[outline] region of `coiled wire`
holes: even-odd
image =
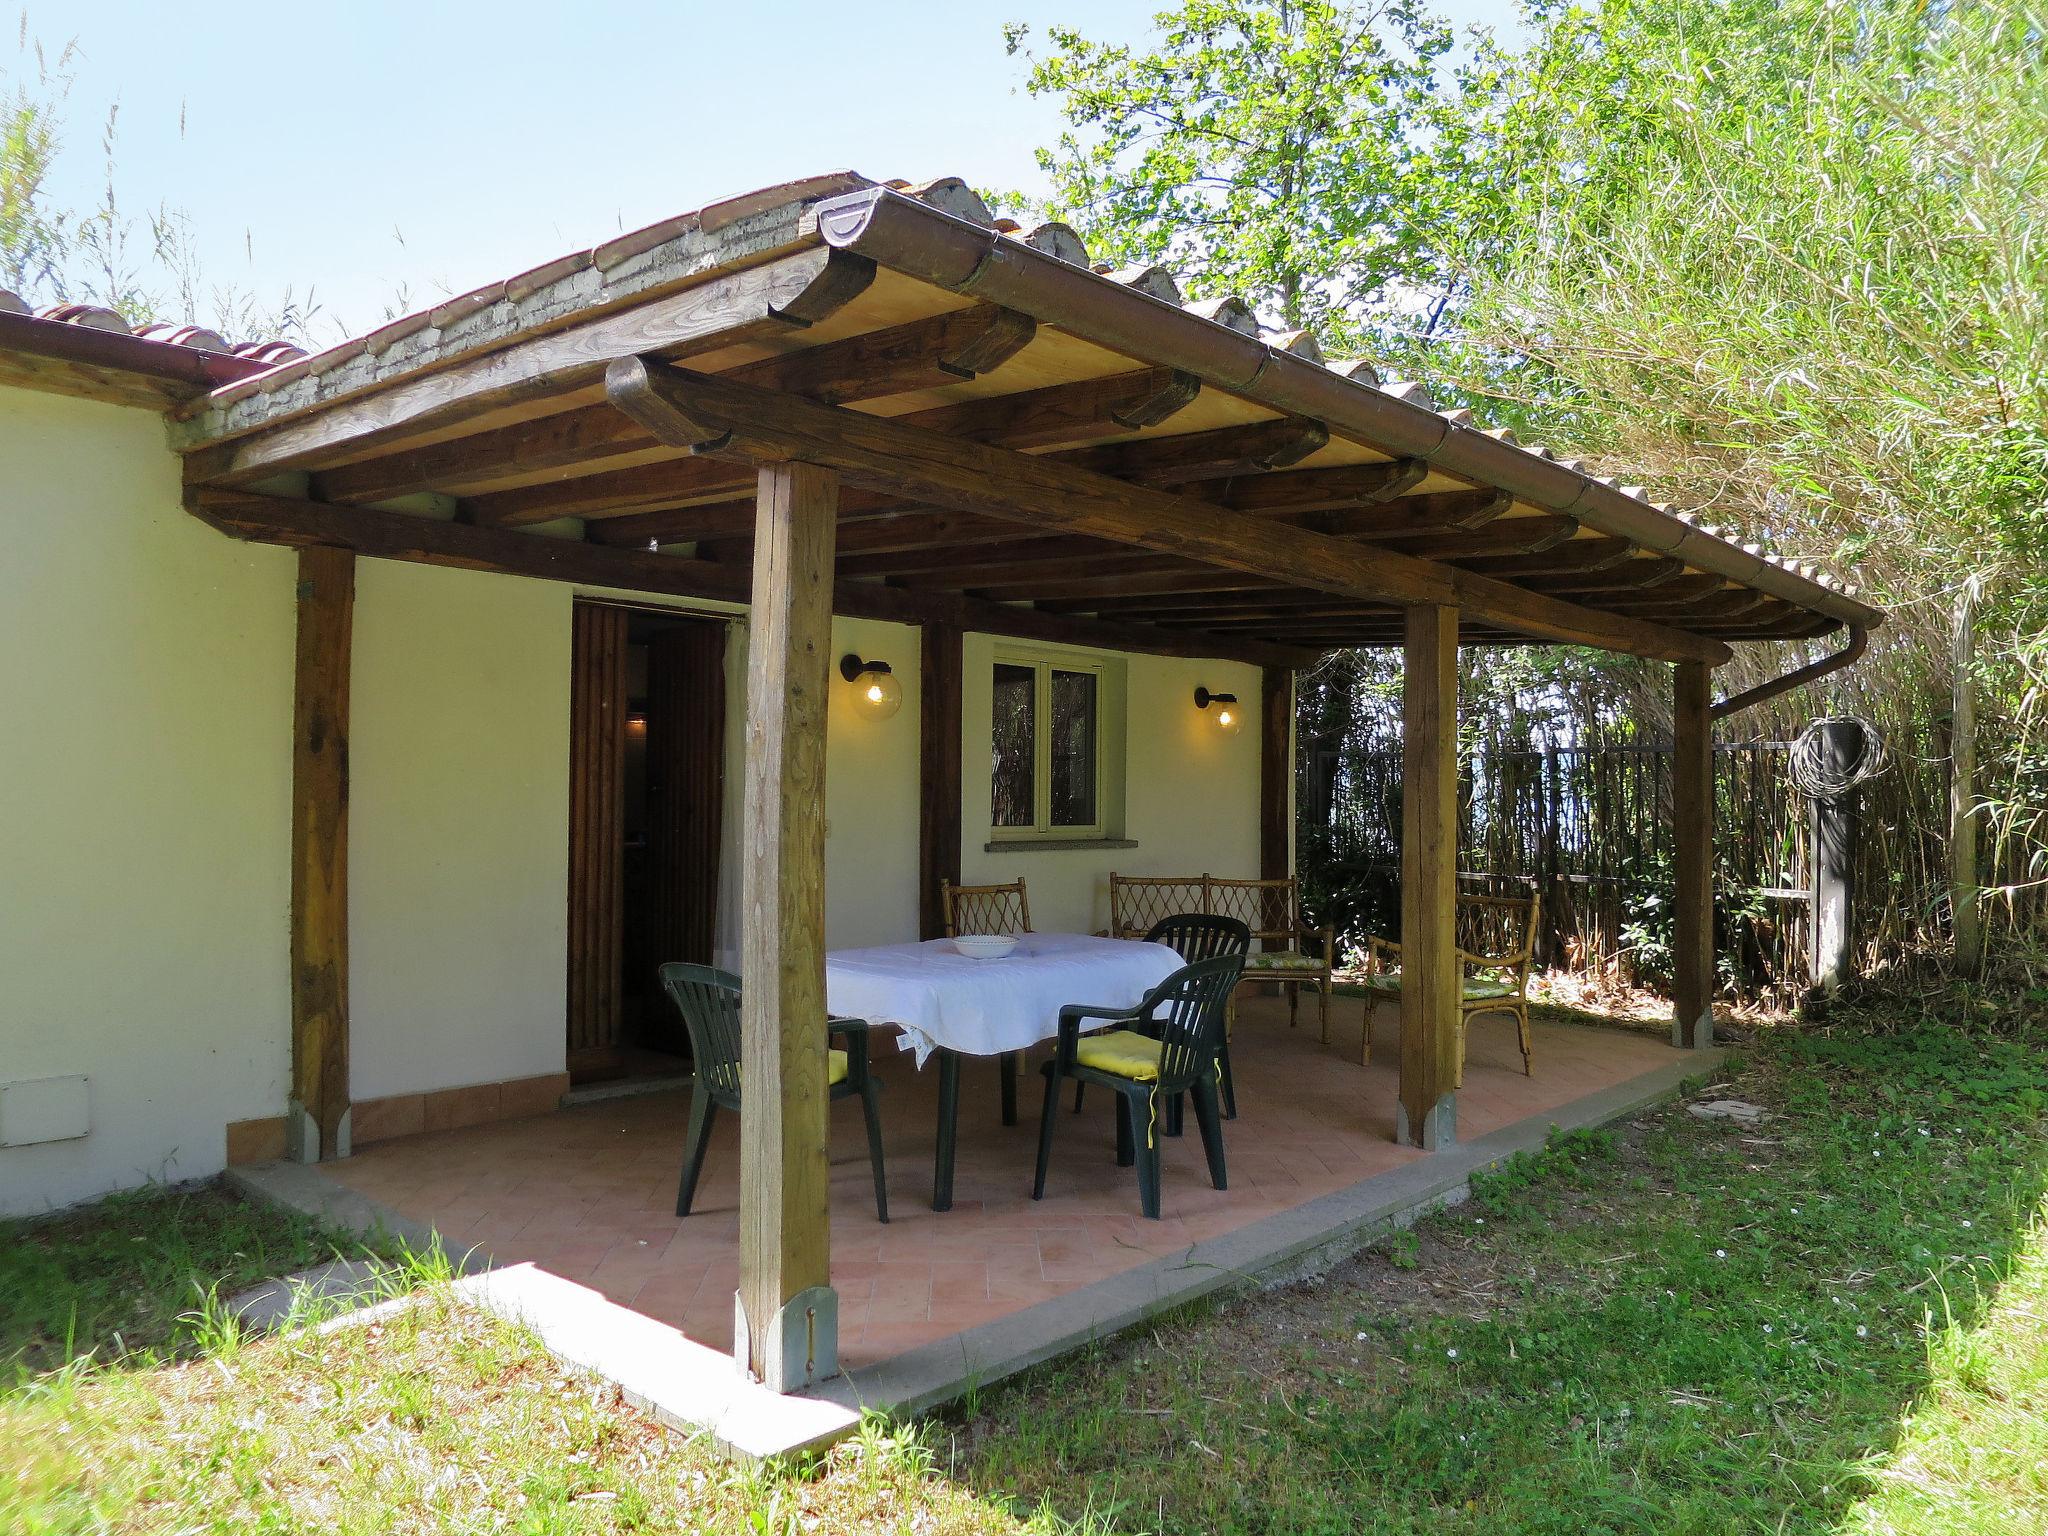
[[[1808,799],[1830,802],[1846,796],[1860,785],[1883,774],[1890,765],[1889,754],[1873,722],[1859,715],[1821,718],[1809,724],[1790,747],[1788,770],[1793,786]],[[1838,770],[1828,760],[1822,737],[1823,727],[1850,723],[1860,727],[1860,750],[1849,764]]]

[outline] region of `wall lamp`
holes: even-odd
[[[1236,695],[1229,693],[1215,693],[1204,687],[1197,687],[1193,696],[1197,709],[1207,710],[1213,705],[1217,707],[1213,718],[1218,730],[1225,735],[1233,736],[1239,733],[1242,727],[1242,718]]]
[[[842,657],[839,666],[842,677],[848,682],[856,685],[855,697],[856,705],[862,715],[873,720],[884,720],[896,714],[902,703],[901,687],[888,662],[864,660],[852,652]]]

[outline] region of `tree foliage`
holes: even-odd
[[[1199,0],[1164,14],[1147,46],[1114,48],[1062,30],[1033,62],[1031,89],[1061,97],[1069,128],[1040,158],[1055,189],[1042,210],[1069,218],[1115,260],[1164,259],[1202,294],[1238,288],[1273,322],[1315,326],[1333,351],[1359,341],[1452,399],[1785,553],[1847,567],[1891,616],[1870,659],[1824,689],[1743,717],[1742,728],[1780,730],[1833,705],[1876,719],[1902,762],[1944,757],[1950,609],[1965,582],[1986,590],[1978,676],[1986,814],[1998,823],[1993,879],[2017,898],[2048,871],[2048,370],[2048,5],[2024,0],[1527,0],[1523,40],[1483,39],[1453,72],[1441,23],[1421,9]],[[1664,708],[1660,671],[1543,650],[1522,666],[1476,669],[1477,711],[1539,725],[1562,710],[1584,731],[1657,724]],[[1722,672],[1726,692],[1784,669],[1799,648],[1753,646]],[[1592,706],[1589,677],[1628,707]]]
[[[1615,0],[1599,9],[1537,0],[1531,47],[1487,49],[1461,80],[1465,151],[1480,169],[1460,253],[1471,298],[1434,358],[1503,418],[1787,552],[1848,567],[1892,615],[1871,658],[1826,691],[1881,724],[1901,759],[1945,756],[1950,612],[1966,582],[1987,592],[1975,684],[1984,732],[1983,814],[1994,823],[1992,882],[2036,912],[2048,863],[2048,634],[2048,53],[2048,12],[2039,1]],[[1761,674],[1782,664],[1766,652],[1728,670]]]
[[[1143,48],[1094,41],[1075,28],[1049,27],[1041,51],[1023,26],[1008,28],[1009,47],[1029,60],[1028,91],[1059,99],[1067,129],[1037,156],[1052,190],[1044,199],[1006,198],[1036,215],[1074,223],[1101,260],[1166,265],[1193,298],[1237,294],[1276,327],[1311,329],[1340,350],[1382,326],[1430,313],[1444,269],[1427,211],[1442,201],[1430,189],[1440,169],[1427,144],[1449,29],[1414,0],[1379,0],[1364,6],[1325,0],[1185,0],[1158,18],[1155,42]]]
[[[1466,250],[1474,294],[1462,317],[1464,350],[1445,348],[1440,360],[1534,429],[1559,433],[1691,506],[1737,515],[1753,534],[1864,570],[1886,602],[1946,620],[1943,596],[1973,572],[2010,587],[2030,585],[2048,548],[2048,332],[2041,246],[2048,217],[2048,74],[2039,61],[2048,13],[2029,0],[1928,7],[1916,0],[1622,0],[1597,11],[1542,2],[1533,12],[1539,42],[1522,54],[1492,49],[1464,78],[1464,115],[1490,164],[1491,233],[1518,232]]]

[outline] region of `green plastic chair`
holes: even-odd
[[[684,1160],[676,1207],[677,1217],[689,1216],[718,1109],[741,1111],[740,978],[710,966],[673,962],[660,966],[660,983],[684,1020],[695,1060],[695,1074]],[[833,1101],[857,1095],[862,1099],[879,1221],[889,1222],[878,1100],[880,1085],[871,1073],[867,1021],[832,1017],[825,1022],[829,1035],[843,1037],[846,1047],[828,1050],[828,1095]]]
[[[1248,956],[1250,948],[1249,926],[1236,919],[1188,911],[1162,918],[1143,936],[1143,942],[1158,943],[1174,950],[1184,962],[1191,963],[1225,955]],[[1237,1113],[1230,1050],[1229,1014],[1218,1055],[1220,1095],[1224,1119],[1236,1119]],[[1176,1096],[1167,1112],[1168,1134],[1178,1136],[1182,1129],[1181,1099]],[[1083,1106],[1085,1083],[1076,1083],[1073,1111],[1078,1114]]]
[[[1061,1081],[1068,1079],[1109,1089],[1117,1095],[1118,1166],[1136,1166],[1144,1217],[1160,1218],[1160,1141],[1163,1111],[1181,1094],[1191,1095],[1213,1184],[1218,1191],[1227,1187],[1217,1078],[1227,1001],[1243,971],[1243,956],[1226,954],[1180,968],[1129,1009],[1076,1004],[1061,1009],[1056,1054],[1042,1068],[1046,1081],[1033,1199],[1042,1199],[1048,1173]],[[1082,1037],[1082,1021],[1118,1024],[1124,1027]]]

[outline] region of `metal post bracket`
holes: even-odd
[[[791,1392],[839,1374],[837,1346],[837,1293],[830,1285],[804,1289],[779,1307],[766,1336],[765,1351],[758,1379],[773,1391]],[[752,1376],[747,1359],[750,1330],[741,1294],[734,1292],[735,1359],[738,1370]]]

